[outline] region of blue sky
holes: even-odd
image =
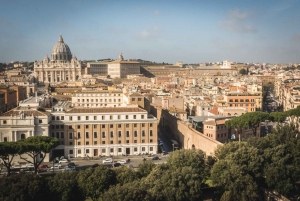
[[[42,60],[45,55],[50,56],[53,46],[57,43],[60,33],[69,46],[72,52],[81,60],[111,58],[116,59],[121,52],[125,59],[142,59],[160,62],[174,63],[178,61],[190,63],[215,62],[225,60],[240,62],[293,63],[300,62],[300,1],[284,0],[280,1],[276,0],[218,0],[133,0],[111,1],[89,0],[77,1],[73,0],[29,1],[0,0],[0,62]]]

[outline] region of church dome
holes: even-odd
[[[60,35],[59,39],[57,44],[54,45],[51,56],[51,60],[57,60],[66,61],[70,61],[72,59],[72,55],[70,49],[68,45],[64,43],[62,36]]]

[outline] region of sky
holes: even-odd
[[[119,0],[108,0],[104,1],[98,0],[53,0],[49,1],[29,0],[0,0],[0,62],[23,61],[29,61],[42,60],[45,55],[51,56],[52,49],[61,34],[72,53],[80,60],[95,60],[108,58],[117,59],[122,52],[124,59],[141,59],[159,62],[175,63],[181,61],[186,64],[209,62],[217,62],[225,60],[236,62],[292,63],[300,63],[300,0],[294,0]]]

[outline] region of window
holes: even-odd
[[[95,130],[97,127],[97,125],[92,126],[94,127]]]
[[[77,136],[79,140],[81,137],[81,136],[80,132],[77,132]]]
[[[69,154],[73,154],[73,150],[69,150]]]
[[[135,137],[139,136],[137,135],[137,131],[134,131],[134,137]]]
[[[81,142],[76,143],[79,145],[81,145]]]
[[[126,119],[128,119],[128,115],[126,115]]]
[[[86,120],[89,120],[89,116],[86,116]]]
[[[153,136],[153,132],[154,131],[150,130],[150,136]]]
[[[89,154],[89,149],[86,149],[86,154]]]
[[[121,144],[121,140],[119,140],[118,143]]]
[[[142,151],[145,151],[145,147],[142,147]]]
[[[134,127],[137,127],[137,124],[134,124]]]
[[[118,128],[121,128],[121,124],[118,124]]]
[[[113,144],[113,141],[110,141],[110,144]]]
[[[77,129],[80,129],[80,125],[77,125]]]
[[[8,138],[6,137],[4,137],[4,142],[7,142],[8,140]]]
[[[135,98],[132,98],[132,101],[135,101]]]
[[[150,151],[153,151],[153,147],[150,147]]]
[[[55,116],[52,116],[52,120],[55,120]],[[4,119],[3,123],[5,121],[6,122]],[[5,122],[5,124],[6,124],[6,123]]]
[[[113,135],[113,131],[110,131],[110,137],[113,138],[114,136]]]
[[[97,132],[94,132],[94,138],[97,138]]]
[[[105,136],[105,132],[102,132],[102,138],[103,138],[107,137]]]
[[[77,102],[80,102],[80,99],[78,99]]]
[[[129,131],[126,131],[126,137],[130,137],[130,135]]]
[[[142,143],[145,143],[145,140],[143,138]]]
[[[137,151],[137,147],[134,147],[134,151],[136,152]]]
[[[112,114],[111,116],[110,114],[110,120],[114,119],[113,118]]]
[[[154,126],[152,125],[154,124],[150,123],[150,127]]]
[[[64,116],[61,116],[61,120],[64,120]]]
[[[138,98],[138,101],[141,101],[141,98]]]
[[[105,128],[105,125],[103,123],[101,127],[104,128]]]
[[[113,153],[114,152],[113,148],[110,148],[110,152]]]
[[[145,127],[145,124],[143,123],[140,125],[143,127]]]
[[[130,127],[129,126],[129,124],[126,124],[126,128]]]
[[[64,138],[64,132],[61,132],[61,138]]]
[[[69,145],[73,145],[73,142],[69,142]]]
[[[88,142],[87,140],[86,145],[89,145],[89,141]]]
[[[136,119],[136,115],[133,115],[133,119]]]
[[[72,126],[69,126],[69,129],[72,129]]]
[[[56,125],[55,128],[58,129],[59,129],[59,125]]]
[[[69,139],[73,139],[73,133],[69,133]]]
[[[81,149],[78,149],[78,154],[81,154]]]
[[[126,143],[129,144],[129,140],[126,140]]]
[[[144,119],[144,115],[141,115],[141,119]]]
[[[153,141],[154,140],[150,139],[150,143],[153,143]]]
[[[94,116],[94,120],[97,120],[97,116]]]
[[[122,132],[120,131],[118,131],[118,137],[121,137],[122,136]]]
[[[86,125],[85,128],[88,129],[89,127],[89,125]]]
[[[81,120],[80,116],[78,116],[77,119],[80,120]]]
[[[118,148],[118,152],[122,152],[122,148]]]
[[[134,143],[137,143],[137,140],[134,140]]]
[[[110,128],[113,128],[113,124],[110,124]]]
[[[72,121],[72,116],[71,117],[70,115],[69,120]]]
[[[142,137],[145,137],[145,132],[146,131],[142,130]]]
[[[42,121],[43,120],[39,119],[39,123],[42,123]],[[3,121],[3,125],[4,124],[6,124],[6,120],[5,123]]]
[[[59,138],[59,132],[56,132],[56,138]]]
[[[64,125],[61,125],[60,128],[63,129],[64,127]]]
[[[105,120],[105,116],[102,116],[102,120]]]
[[[121,119],[121,115],[118,115],[118,119]]]
[[[89,138],[89,132],[86,132],[86,138]]]
[[[105,141],[102,141],[102,144],[105,144]]]
[[[51,135],[53,138],[55,135],[53,131]]]
[[[97,141],[94,141],[94,145],[97,145]]]

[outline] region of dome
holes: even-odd
[[[72,57],[72,55],[70,49],[68,45],[64,43],[62,36],[60,35],[59,39],[57,44],[54,45],[51,56],[51,60],[55,60],[70,61]]]

